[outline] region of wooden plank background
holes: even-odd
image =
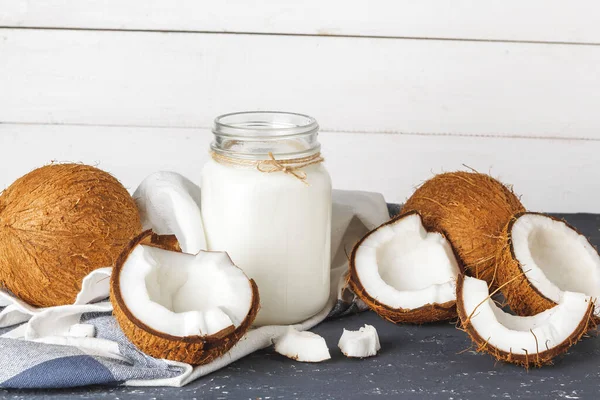
[[[525,2],[517,0],[489,1],[455,0],[451,1],[435,0],[381,0],[374,2],[355,0],[306,0],[302,1],[278,0],[263,0],[256,2],[241,0],[216,1],[211,0],[101,0],[0,0],[0,25],[10,27],[31,27],[97,29],[239,33],[264,33],[269,34],[367,36],[402,38],[441,38],[450,39],[584,43],[600,43],[600,32],[598,28],[599,6],[595,0],[529,0]]]
[[[600,212],[598,175],[600,142],[600,73],[600,5],[590,1],[503,2],[385,1],[376,4],[352,1],[263,2],[258,6],[245,2],[107,0],[83,2],[71,0],[16,1],[0,0],[0,146],[5,154],[0,172],[0,188],[24,173],[51,160],[92,162],[111,171],[132,189],[147,174],[159,169],[178,170],[197,182],[211,136],[210,127],[215,116],[229,111],[278,109],[303,112],[317,117],[323,129],[321,138],[335,187],[380,191],[391,201],[403,202],[416,185],[436,172],[463,168],[463,164],[494,175],[514,184],[529,209],[560,212]]]

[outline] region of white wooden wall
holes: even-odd
[[[465,0],[383,0],[375,2],[352,0],[257,1],[133,0],[0,0],[0,189],[20,175],[51,160],[92,162],[116,175],[132,190],[145,175],[160,169],[176,170],[197,181],[211,139],[210,128],[213,117],[229,111],[278,109],[302,112],[315,116],[321,124],[324,151],[336,188],[382,191],[389,200],[400,202],[412,193],[413,187],[437,172],[453,170],[466,165],[512,183],[530,210],[600,212],[600,54],[600,4],[592,0],[469,1]]]

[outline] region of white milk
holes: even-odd
[[[261,307],[254,325],[281,324],[293,324],[308,318],[323,309],[329,295],[330,284],[331,180],[325,168],[320,164],[302,168],[307,175],[308,186],[291,175],[282,172],[264,173],[254,169],[221,164],[211,159],[204,167],[201,184],[202,192],[201,207],[209,250],[227,251],[235,264],[244,270],[258,285]]]

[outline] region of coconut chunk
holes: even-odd
[[[78,324],[74,324],[69,328],[68,335],[68,336],[77,337],[94,337],[95,335],[95,326],[91,324],[86,324],[76,323]]]
[[[363,358],[376,355],[381,348],[379,338],[376,329],[371,325],[366,324],[357,331],[352,331],[344,329],[341,337],[339,341],[338,346],[344,355],[351,357]]]
[[[258,293],[255,283],[246,276],[243,271],[234,265],[226,253],[201,251],[195,255],[172,251],[158,247],[162,240],[147,241],[153,234],[146,232],[133,241],[119,259],[111,280],[111,300],[115,309],[115,315],[127,337],[143,351],[153,356],[196,364],[206,363],[228,350],[248,330],[258,311]]]
[[[147,176],[134,192],[133,197],[138,208],[144,230],[150,229],[158,235],[175,235],[183,252],[195,254],[201,250],[207,250],[205,234],[200,209],[200,188],[192,182],[178,173],[166,171],[160,171]]]
[[[565,291],[584,293],[594,299],[600,297],[600,257],[595,249],[583,235],[565,222],[546,215],[528,212],[516,215],[508,224],[503,235],[498,267],[499,284],[505,284],[502,290],[511,308],[520,315],[532,315],[552,307],[559,302]],[[600,315],[600,310],[596,309],[596,315]]]
[[[324,338],[312,332],[306,331],[299,331],[290,326],[285,334],[275,340],[275,351],[289,358],[303,362],[320,362],[331,358],[327,345]]]
[[[454,307],[456,298],[455,281],[460,270],[451,245],[441,233],[425,231],[420,215],[413,212],[397,217],[367,234],[355,247],[351,255],[349,283],[360,298],[383,317],[393,322],[405,322],[422,323],[449,319],[457,316]]]
[[[532,316],[522,317],[507,313],[498,307],[490,297],[488,287],[485,281],[470,277],[460,276],[457,285],[457,307],[462,326],[470,336],[477,346],[477,350],[488,352],[497,359],[525,366],[539,366],[551,363],[552,359],[562,353],[579,340],[589,327],[593,310],[593,304],[588,297],[580,293],[563,292],[557,306]]]

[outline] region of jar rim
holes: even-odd
[[[315,118],[299,113],[279,111],[243,111],[224,114],[215,118],[212,133],[219,136],[236,137],[246,140],[276,140],[292,136],[316,133],[320,127]]]

